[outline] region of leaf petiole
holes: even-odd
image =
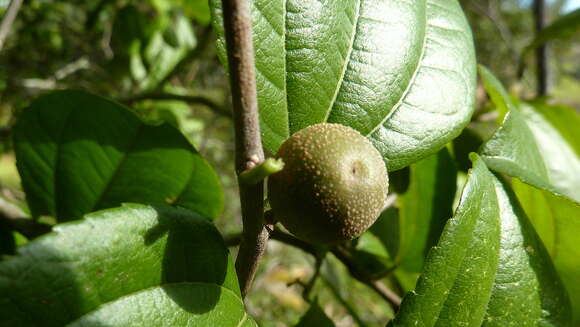
[[[271,175],[281,171],[284,166],[284,162],[280,159],[269,158],[260,164],[252,168],[246,170],[242,172],[239,176],[239,182],[248,185],[252,185],[256,184]]]

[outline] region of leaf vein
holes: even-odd
[[[427,16],[428,8],[425,8],[425,29],[423,39],[423,43],[421,49],[421,54],[418,61],[417,66],[414,71],[405,90],[398,101],[386,115],[384,119],[378,124],[368,133],[364,136],[368,137],[373,134],[382,126],[397,112],[404,102],[405,99],[413,87],[415,81],[422,66],[426,51],[426,45],[428,38],[429,31],[428,26],[430,25],[429,20]]]
[[[327,110],[325,117],[323,121],[327,122],[333,107],[335,103],[341,88],[351,57],[354,47],[354,43],[356,38],[359,19],[361,14],[360,13],[362,5],[363,0],[359,0],[359,4],[358,4],[356,13],[355,14],[355,20],[353,23],[351,38],[350,43],[348,50],[341,73],[340,74],[335,92]]]

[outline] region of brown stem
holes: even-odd
[[[224,22],[233,104],[233,113],[235,133],[236,149],[235,153],[237,174],[252,168],[264,160],[264,154],[261,142],[255,76],[254,53],[252,41],[252,31],[249,1],[245,0],[222,0]],[[241,289],[242,296],[246,295],[254,278],[261,257],[266,247],[269,233],[264,220],[264,192],[263,181],[253,185],[239,183],[243,225],[243,231],[239,250],[236,262],[236,269]]]
[[[319,256],[320,250],[314,246],[295,237],[291,235],[281,231],[278,229],[274,229],[270,235],[271,239],[293,246],[306,252],[314,256],[315,258]]]

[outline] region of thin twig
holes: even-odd
[[[226,117],[231,118],[233,114],[225,108],[219,105],[213,101],[205,97],[201,96],[196,96],[182,95],[170,93],[161,93],[153,92],[151,93],[146,93],[140,94],[122,99],[119,101],[125,104],[130,105],[137,102],[147,100],[173,100],[186,102],[192,104],[199,104],[203,105],[207,107],[217,114]]]
[[[23,0],[11,0],[0,24],[0,50],[2,50],[3,44],[11,29],[12,25],[15,20],[23,2]]]
[[[254,55],[250,9],[248,0],[222,0],[224,23],[233,103],[236,149],[235,153],[237,174],[254,167],[264,161],[264,154],[261,142],[255,74]],[[243,231],[239,250],[236,262],[236,269],[240,285],[242,296],[246,295],[253,281],[260,259],[264,253],[269,235],[264,219],[264,192],[263,181],[253,185],[239,183],[243,225]]]
[[[32,239],[47,233],[50,232],[52,227],[49,225],[36,222],[31,219],[27,218],[25,213],[18,207],[0,197],[0,226],[4,226],[10,230],[16,231],[23,235],[28,239]]]
[[[278,229],[274,229],[270,234],[270,238],[277,241],[293,246],[302,250],[312,255],[316,258],[320,250],[314,246],[295,237],[291,235],[281,231]]]
[[[302,295],[304,299],[308,302],[309,302],[310,293],[311,293],[317,280],[319,276],[321,271],[321,267],[324,260],[324,256],[320,255],[322,256],[317,256],[316,258],[313,275],[310,279],[306,285],[305,283],[303,290]]]
[[[335,256],[340,261],[345,265],[353,277],[369,287],[390,304],[395,312],[399,309],[401,302],[401,297],[380,281],[372,278],[369,273],[357,264],[353,259],[351,254],[345,249],[339,246],[331,248],[331,251]],[[274,228],[270,235],[270,239],[272,239],[298,248],[310,254],[316,258],[320,257],[321,249],[303,241],[298,239],[291,235]],[[228,246],[233,246],[240,242],[241,236],[240,234],[225,237]]]
[[[373,280],[366,271],[355,263],[350,252],[339,246],[332,248],[332,253],[345,265],[353,277],[354,277],[371,288],[384,299],[391,304],[395,313],[399,308],[401,303],[401,299],[398,294],[389,289],[388,287],[378,280]]]

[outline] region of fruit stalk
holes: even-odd
[[[247,170],[251,169],[264,161],[264,154],[261,142],[254,65],[254,54],[252,40],[252,29],[249,2],[245,0],[222,0],[224,22],[233,104],[233,114],[235,133],[235,146],[236,170],[238,175]],[[263,216],[264,206],[264,191],[263,182],[252,184],[239,182],[239,186],[243,226],[243,231],[239,250],[236,262],[236,269],[241,290],[242,296],[246,295],[250,287],[258,266],[259,261],[265,249],[269,235]]]
[[[249,184],[255,184],[262,181],[267,177],[282,170],[284,166],[284,162],[280,159],[268,158],[263,162],[255,167],[240,173],[238,178],[240,183]]]

